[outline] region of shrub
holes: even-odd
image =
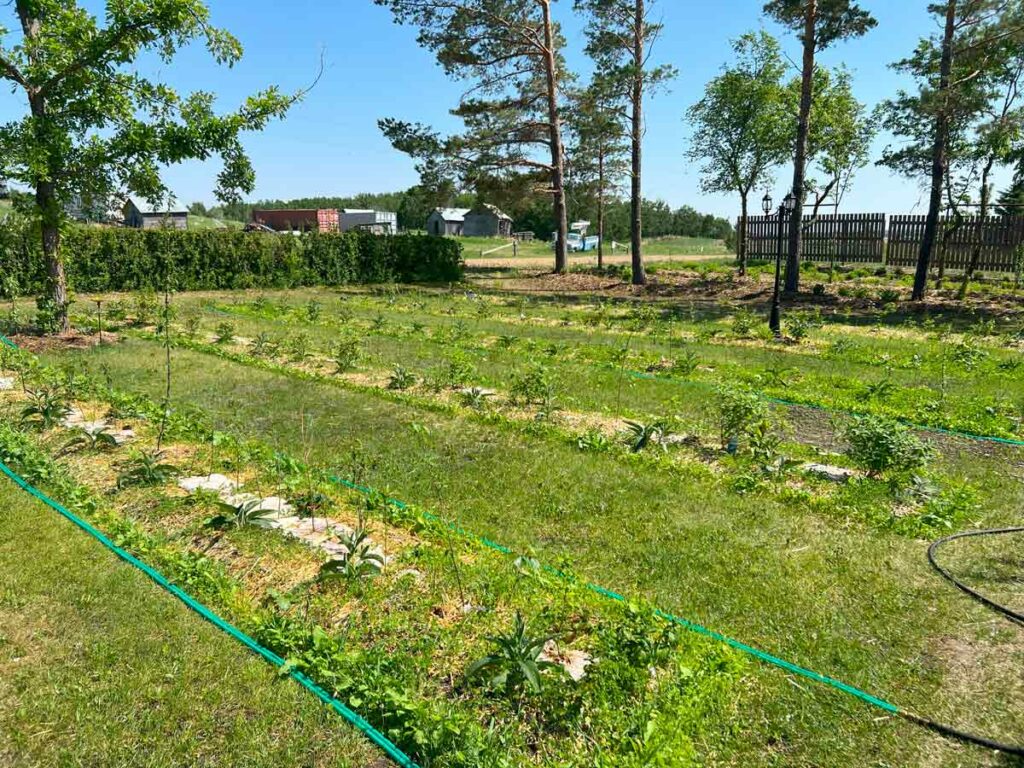
[[[548,405],[554,398],[556,386],[554,376],[548,369],[541,365],[534,365],[524,371],[513,373],[510,389],[511,398],[516,404],[529,405],[533,404]]]
[[[904,425],[885,418],[874,416],[865,416],[853,420],[842,432],[843,439],[849,444],[847,453],[853,461],[867,472],[868,476],[875,477],[887,472],[909,472],[923,467],[931,457],[931,448]]]
[[[719,429],[723,448],[747,433],[754,424],[769,419],[769,409],[766,402],[753,393],[733,387],[726,386],[718,389],[716,408]]]
[[[751,310],[743,308],[733,316],[731,327],[733,333],[737,336],[748,336],[757,324],[759,319]]]
[[[206,290],[263,287],[283,288],[310,285],[381,282],[452,282],[461,279],[463,267],[461,245],[451,239],[413,235],[379,236],[364,232],[320,234],[312,233],[299,237],[222,230],[188,231],[112,229],[70,226],[62,238],[70,285],[79,291],[96,292],[149,289]],[[10,241],[12,247],[0,249],[0,274],[9,275],[23,294],[44,293],[48,281],[38,238],[31,231],[6,220],[0,224],[0,241]]]
[[[345,372],[354,369],[362,355],[362,351],[358,340],[352,337],[344,338],[337,342],[332,352],[332,358],[336,365],[339,373]]]

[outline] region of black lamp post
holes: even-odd
[[[781,321],[780,300],[781,272],[783,257],[783,249],[785,226],[786,220],[791,216],[796,204],[796,196],[789,192],[778,209],[779,224],[778,243],[772,305],[769,323],[769,327],[776,337],[781,336]],[[770,215],[773,206],[773,202],[770,194],[766,193],[762,201],[762,205],[766,216]]]

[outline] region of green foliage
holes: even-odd
[[[48,430],[59,425],[64,418],[72,411],[64,396],[59,390],[48,388],[37,389],[27,392],[28,402],[21,410],[21,424],[32,426],[42,431]]]
[[[358,581],[378,576],[385,565],[383,556],[375,551],[366,528],[359,526],[348,534],[339,537],[340,544],[345,548],[345,552],[339,557],[328,561],[321,566],[320,578],[341,577],[349,581]]]
[[[227,344],[233,342],[236,330],[234,324],[227,321],[225,321],[218,324],[215,330],[215,343],[222,344]]]
[[[842,432],[842,437],[848,444],[847,453],[854,462],[873,477],[889,472],[901,473],[914,471],[924,466],[931,457],[932,450],[906,426],[886,418],[874,416],[865,416],[852,420]]]
[[[389,376],[388,383],[388,389],[395,390],[405,390],[415,385],[416,381],[416,376],[401,365],[396,365]]]
[[[361,232],[323,234],[313,233],[297,237],[220,230],[187,231],[116,229],[68,226],[62,240],[70,285],[82,292],[130,291],[146,288],[163,290],[161,275],[170,275],[171,287],[178,290],[205,290],[235,288],[290,288],[304,286],[378,282],[448,282],[462,279],[461,245],[452,239],[411,235],[379,236]],[[0,240],[7,236],[18,239],[18,248],[0,249],[0,273],[17,280],[23,293],[40,293],[47,285],[46,271],[38,243],[26,233],[8,231],[13,224],[0,221]]]
[[[210,527],[220,529],[230,526],[240,529],[259,524],[274,518],[277,514],[272,510],[262,508],[263,500],[258,498],[240,500],[236,503],[225,501],[217,501],[217,507],[221,512],[208,520],[206,524]]]
[[[72,437],[61,447],[59,454],[64,455],[79,450],[97,451],[117,448],[117,442],[113,434],[109,431],[109,427],[105,426],[94,429],[87,429],[83,427],[76,427],[71,431]]]
[[[133,486],[151,486],[165,483],[174,478],[178,473],[178,469],[174,465],[163,462],[165,454],[161,451],[140,450],[135,453],[121,465],[117,480],[118,488]]]
[[[752,426],[768,419],[769,411],[767,403],[755,394],[735,387],[725,386],[717,390],[716,410],[719,431],[723,447],[738,440],[745,435]]]
[[[664,446],[662,442],[665,435],[665,426],[663,422],[642,423],[626,420],[625,425],[624,440],[632,453],[638,453],[651,446],[660,445]]]
[[[611,449],[612,442],[605,433],[598,429],[590,429],[578,437],[576,441],[577,447],[582,451],[603,452]]]
[[[554,399],[557,385],[555,376],[552,371],[543,365],[535,363],[525,370],[513,373],[509,391],[513,402],[522,405],[528,405],[535,404],[545,406],[549,405]]]
[[[478,410],[483,409],[486,405],[489,398],[493,397],[493,393],[489,392],[478,387],[473,387],[460,393],[460,399],[463,405]]]
[[[542,673],[546,670],[561,669],[557,664],[539,659],[546,644],[553,636],[531,636],[521,613],[517,611],[512,629],[507,632],[487,638],[493,647],[492,653],[474,662],[467,668],[466,676],[469,680],[484,678],[488,686],[497,689],[503,689],[506,695],[511,696],[523,690],[536,694],[542,691]]]
[[[355,368],[362,356],[362,349],[358,339],[351,337],[342,337],[335,345],[332,351],[332,360],[336,364],[338,373],[343,373],[351,370]]]

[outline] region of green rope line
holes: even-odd
[[[920,431],[937,433],[970,440],[996,443],[1018,447],[1024,447],[1024,440],[996,437],[998,436],[981,435],[938,427],[917,424],[903,417],[896,417],[897,421],[913,429]],[[839,409],[832,409],[819,404],[798,402],[762,395],[767,402],[790,407],[801,407],[828,413],[836,413],[859,418],[869,415],[864,413]],[[713,385],[707,383],[688,380],[680,380],[669,377],[635,371],[626,371],[627,375],[635,379],[657,381],[679,385],[687,385],[710,389]]]
[[[245,646],[275,667],[280,668],[286,664],[285,660],[219,616],[171,582],[158,571],[116,545],[99,530],[36,488],[0,460],[0,471],[27,493],[58,513],[99,542],[119,558],[142,572],[163,589],[171,594],[204,619]],[[403,768],[418,768],[417,764],[393,743],[358,714],[299,671],[289,669],[289,675],[301,685],[366,736],[372,742]]]
[[[901,709],[893,704],[841,681],[795,664],[696,623],[657,608],[656,615],[687,630],[717,641],[768,664],[851,695],[869,704],[892,714],[902,714]],[[425,518],[445,525],[454,532],[506,556],[517,555],[512,549],[466,530],[427,511],[419,510]],[[588,581],[584,586],[591,592],[619,603],[629,602],[625,596],[594,583]],[[373,495],[377,493],[374,489],[362,486],[340,477],[329,474],[328,478],[331,482],[366,495]],[[550,565],[541,565],[543,571],[569,581],[574,581],[573,577]],[[387,502],[401,509],[407,509],[410,505],[400,500],[386,497]]]

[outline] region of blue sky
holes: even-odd
[[[416,46],[414,29],[394,25],[388,12],[368,0],[346,0],[330,3],[296,0],[286,5],[262,0],[212,0],[213,20],[239,37],[246,49],[245,59],[231,70],[215,65],[200,47],[183,50],[170,67],[147,61],[143,67],[183,91],[199,89],[216,91],[225,110],[268,83],[275,83],[287,90],[302,88],[314,77],[322,51],[327,67],[320,84],[281,122],[245,140],[258,174],[254,198],[284,198],[391,191],[409,186],[417,181],[410,160],[392,149],[375,127],[378,117],[395,116],[453,130],[459,126],[448,114],[465,86],[447,79],[428,52]],[[793,61],[799,61],[798,41],[762,18],[762,0],[722,0],[717,1],[659,0],[657,7],[666,27],[655,57],[679,68],[679,78],[648,105],[645,196],[733,217],[739,207],[734,197],[702,195],[698,188],[698,175],[683,157],[688,128],[683,119],[687,107],[699,98],[704,85],[730,57],[729,40],[762,25],[779,36]],[[935,30],[935,22],[927,15],[925,0],[861,0],[878,18],[879,26],[862,39],[840,44],[820,57],[828,66],[843,63],[853,72],[856,96],[871,107],[892,94],[904,83],[887,65],[911,51],[918,38]],[[844,204],[845,211],[921,212],[922,196],[919,186],[872,166],[861,172]],[[216,164],[192,163],[167,170],[166,179],[180,200],[212,202]],[[587,69],[581,20],[573,14],[571,0],[560,0],[554,7],[569,39],[568,65],[584,73]],[[0,121],[22,114],[22,101],[6,93],[0,94]],[[785,170],[775,184],[776,198],[785,187]],[[877,140],[876,155],[889,137]]]

